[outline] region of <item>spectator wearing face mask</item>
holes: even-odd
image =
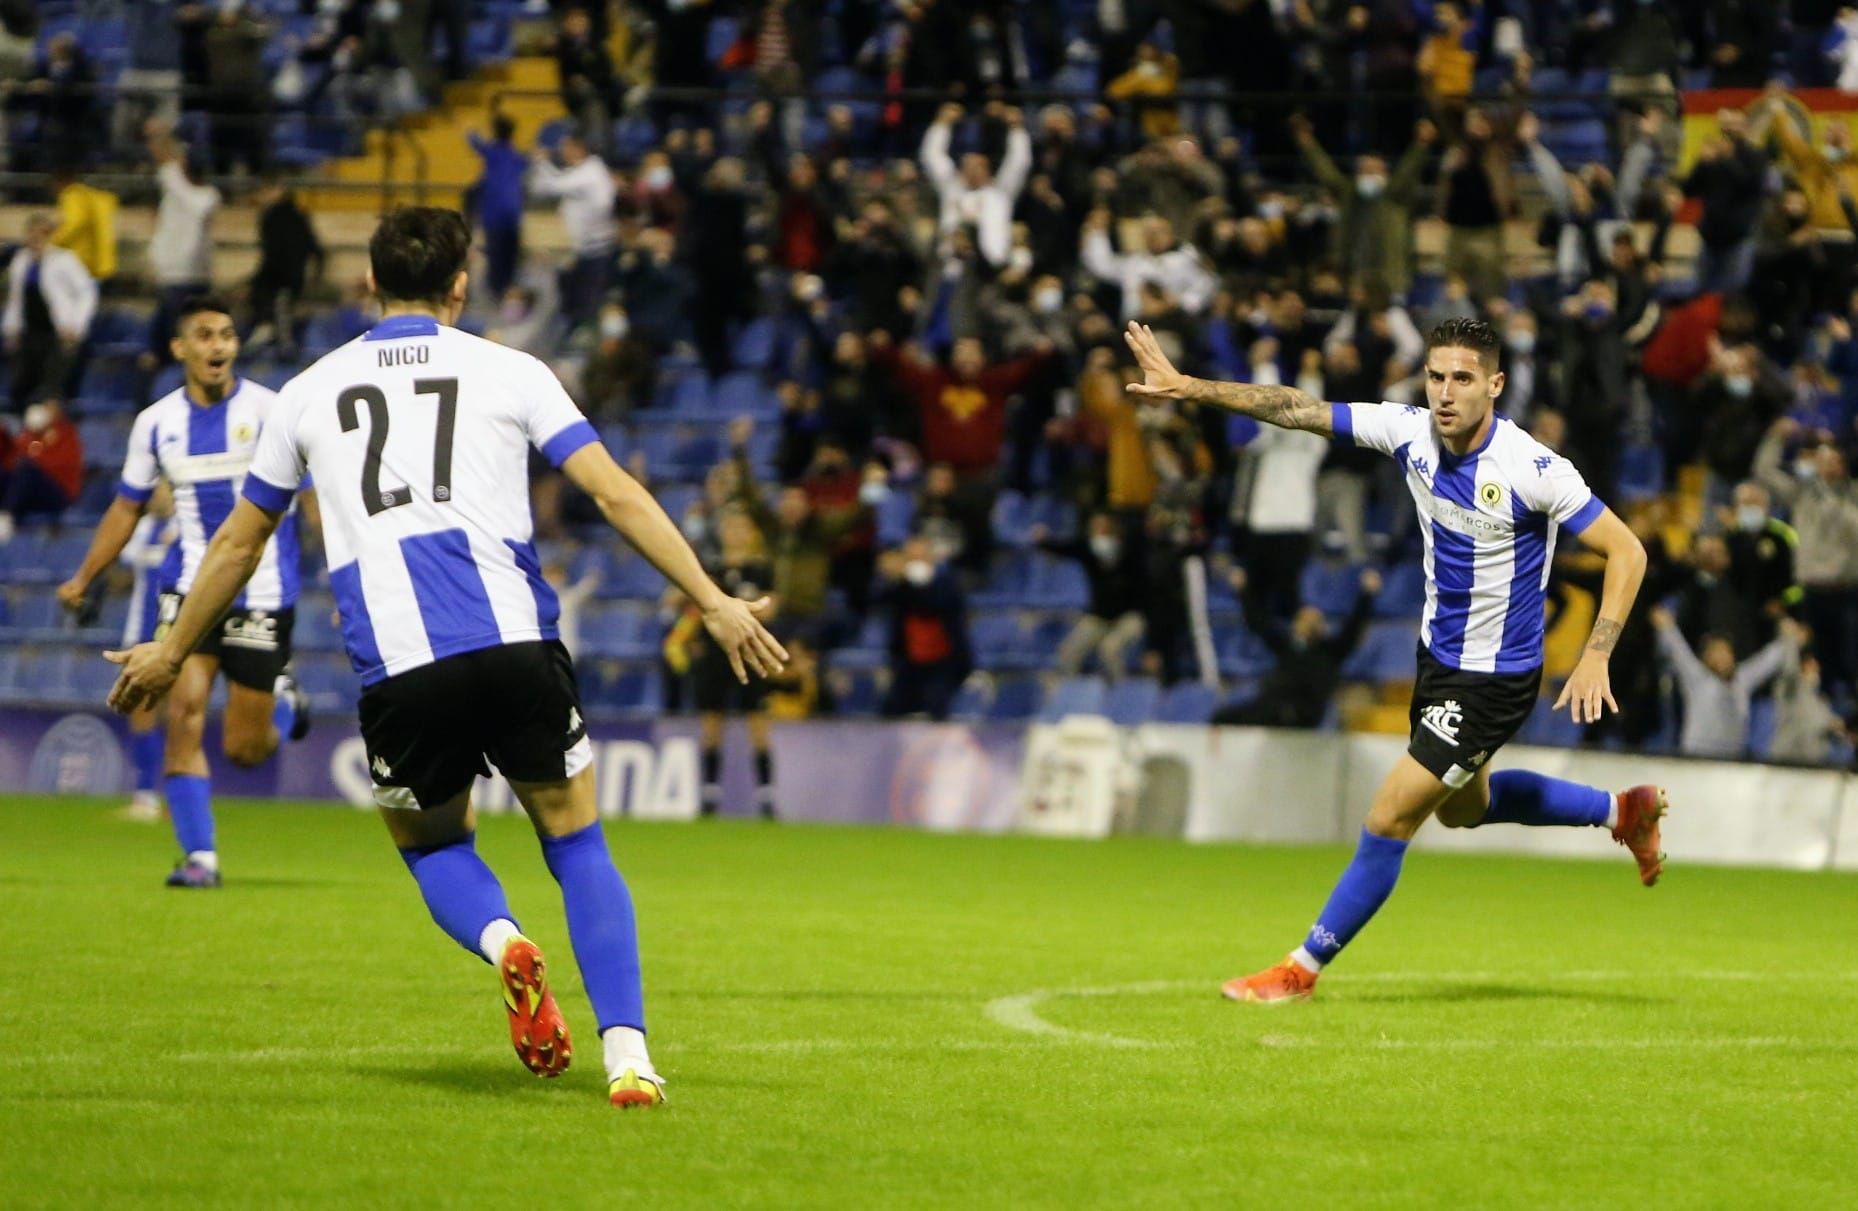
[[[1694,538],[1686,567],[1675,570],[1671,578],[1676,600],[1675,618],[1682,633],[1693,647],[1700,647],[1709,634],[1727,637],[1734,652],[1744,656],[1757,650],[1765,640],[1759,602],[1744,591],[1739,579],[1733,573],[1728,544],[1722,535],[1704,534]]]
[[[1848,689],[1858,682],[1858,485],[1850,479],[1845,454],[1831,441],[1799,447],[1790,466],[1784,465],[1787,446],[1800,436],[1799,425],[1785,417],[1772,427],[1755,454],[1755,476],[1777,501],[1786,506],[1797,538],[1797,570],[1802,592],[1801,616],[1812,629],[1827,683],[1836,690]]]
[[[1520,308],[1509,317],[1504,329],[1505,346],[1502,359],[1506,380],[1501,400],[1504,414],[1525,427],[1536,399],[1540,380],[1537,353],[1537,323],[1534,315],[1526,309]]]
[[[1035,546],[1049,553],[1078,561],[1089,583],[1089,602],[1057,650],[1055,665],[1061,676],[1077,676],[1094,654],[1102,676],[1113,683],[1126,673],[1130,651],[1142,642],[1145,626],[1143,607],[1146,596],[1145,561],[1137,543],[1129,541],[1117,519],[1107,511],[1091,514],[1084,533],[1067,539],[1054,538],[1043,524],[1034,527],[1030,535]]]
[[[25,409],[22,431],[15,436],[0,426],[0,545],[12,540],[17,520],[33,516],[57,517],[77,499],[83,475],[83,448],[78,431],[55,402],[36,402]]]
[[[1249,573],[1250,606],[1257,615],[1282,619],[1290,617],[1297,607],[1299,582],[1310,554],[1317,513],[1317,476],[1332,443],[1318,434],[1262,424],[1246,445],[1234,494],[1234,557],[1245,564]],[[1251,349],[1251,383],[1276,386],[1282,381],[1274,360],[1275,342],[1266,338]],[[1319,369],[1308,379],[1298,379],[1297,386],[1322,390]]]
[[[954,131],[963,114],[960,104],[944,104],[925,134],[920,153],[921,162],[940,199],[939,228],[944,239],[962,226],[974,229],[979,252],[991,266],[1004,266],[1012,247],[1011,228],[1013,210],[1032,166],[1032,145],[1019,110],[1005,107],[994,113],[1007,126],[1006,150],[996,173],[984,154],[973,152],[964,155],[958,170],[948,151]]]
[[[1761,630],[1764,638],[1774,633],[1774,621],[1798,607],[1803,594],[1794,569],[1798,537],[1793,527],[1771,515],[1769,493],[1760,483],[1750,480],[1736,485],[1733,496],[1733,508],[1721,510],[1719,519],[1726,527],[1732,574],[1739,591],[1756,605],[1765,620]]]
[[[1739,760],[1748,750],[1750,710],[1753,695],[1779,673],[1791,652],[1798,652],[1800,628],[1790,620],[1783,621],[1781,634],[1749,659],[1739,662],[1728,638],[1718,635],[1706,636],[1700,656],[1686,641],[1668,610],[1655,606],[1652,619],[1660,647],[1677,680],[1685,712],[1679,749],[1688,756]]]
[[[1734,293],[1747,285],[1753,271],[1754,231],[1767,172],[1767,157],[1748,138],[1746,118],[1740,110],[1726,109],[1718,113],[1720,133],[1705,140],[1683,187],[1686,195],[1700,200],[1703,209],[1697,225],[1702,244],[1698,262],[1698,282],[1701,292]]]
[[[1420,180],[1429,149],[1438,137],[1436,127],[1428,120],[1416,124],[1413,141],[1390,174],[1386,158],[1372,153],[1359,157],[1354,178],[1346,177],[1317,141],[1307,118],[1292,118],[1292,134],[1315,181],[1337,198],[1342,212],[1332,231],[1331,259],[1341,267],[1349,284],[1375,279],[1395,294],[1404,294],[1410,286],[1413,266],[1412,208],[1419,199]]]
[[[1751,345],[1733,345],[1718,349],[1712,359],[1711,369],[1692,390],[1693,408],[1702,427],[1702,455],[1710,474],[1705,496],[1706,507],[1720,504],[1728,498],[1730,486],[1749,476],[1753,454],[1768,428],[1786,409],[1790,400],[1787,385],[1768,367],[1764,358]]]
[[[648,345],[632,331],[626,309],[616,304],[607,304],[599,313],[597,342],[589,355],[583,371],[582,407],[587,416],[602,421],[625,421],[636,411],[651,404],[657,381],[657,363]]]
[[[1246,570],[1235,567],[1230,580],[1244,605],[1247,625],[1273,653],[1275,663],[1253,700],[1215,713],[1213,723],[1253,726],[1313,728],[1321,725],[1341,678],[1341,669],[1360,642],[1383,584],[1381,574],[1373,569],[1363,569],[1354,606],[1338,626],[1313,605],[1300,606],[1289,621],[1263,614],[1256,609],[1257,594],[1248,591]]]
[[[954,573],[936,559],[927,540],[916,535],[895,550],[879,556],[876,599],[892,611],[890,632],[891,682],[880,711],[889,718],[921,714],[938,721],[946,718],[955,697],[972,668],[964,597]]]

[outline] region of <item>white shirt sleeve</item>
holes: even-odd
[[[1426,410],[1410,406],[1390,403],[1338,403],[1332,405],[1332,426],[1337,439],[1349,439],[1358,447],[1372,449],[1391,456],[1398,449],[1422,435],[1429,422]]]
[[[515,398],[523,401],[519,418],[528,441],[557,467],[578,450],[599,440],[597,433],[573,401],[558,378],[546,364],[532,357],[525,357]]]
[[[1517,495],[1528,508],[1545,515],[1577,535],[1585,531],[1601,514],[1606,506],[1592,492],[1577,469],[1564,457],[1533,441],[1527,449],[1528,465],[1519,468],[1515,488]]]
[[[153,409],[145,409],[134,419],[128,440],[128,447],[117,495],[140,504],[148,501],[161,476],[154,443],[155,433],[155,420]]]
[[[299,411],[288,389],[272,403],[260,432],[256,448],[243,485],[242,496],[271,514],[285,512],[306,477],[306,465],[297,441],[296,426]]]

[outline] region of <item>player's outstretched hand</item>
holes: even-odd
[[[1603,714],[1603,705],[1618,714],[1619,708],[1611,693],[1608,660],[1605,655],[1590,650],[1584,653],[1573,672],[1565,683],[1553,709],[1559,711],[1565,704],[1569,707],[1572,721],[1578,723],[1598,722]]]
[[[788,660],[788,654],[759,620],[773,609],[771,598],[763,597],[751,603],[730,597],[703,613],[702,620],[709,633],[727,655],[732,669],[740,682],[747,685],[751,671],[757,677],[768,678],[780,672]]]
[[[1161,348],[1148,326],[1131,320],[1125,332],[1125,339],[1144,374],[1144,382],[1127,384],[1129,394],[1164,398],[1180,398],[1185,392],[1189,378],[1177,371]]]
[[[107,700],[110,708],[125,715],[158,702],[168,693],[178,676],[179,666],[171,663],[163,653],[162,644],[147,641],[126,651],[105,651],[104,658],[123,668]]]

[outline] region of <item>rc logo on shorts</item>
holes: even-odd
[[[243,648],[267,651],[274,651],[278,649],[277,619],[265,611],[253,610],[243,617],[235,616],[228,618],[225,624],[222,642],[226,645]]]
[[[1463,720],[1462,708],[1456,700],[1446,700],[1445,702],[1425,707],[1421,712],[1420,723],[1449,744],[1457,746],[1459,728]]]

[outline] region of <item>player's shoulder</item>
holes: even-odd
[[[1498,417],[1496,423],[1496,430],[1492,438],[1491,453],[1496,461],[1512,474],[1521,477],[1538,478],[1550,472],[1556,465],[1567,463],[1565,457],[1543,444],[1520,425],[1506,417]]]
[[[279,392],[254,379],[242,376],[231,399],[235,402],[250,407],[267,408],[279,398]]]
[[[520,380],[540,375],[554,376],[554,372],[545,361],[525,351],[458,328],[443,328],[441,332],[441,352],[444,356],[474,363],[510,379]]]

